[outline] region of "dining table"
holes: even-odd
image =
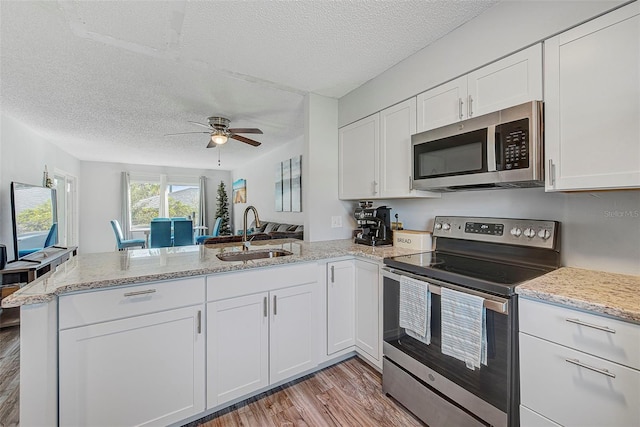
[[[136,227],[131,229],[131,233],[137,232],[141,232],[144,234],[145,242],[145,247],[149,249],[149,244],[150,230],[151,230],[150,226],[148,227]],[[201,235],[209,228],[206,226],[195,226],[193,227],[194,233],[194,238],[197,236]]]

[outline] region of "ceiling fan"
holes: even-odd
[[[188,122],[190,123],[207,128],[209,131],[175,133],[169,134],[165,134],[165,136],[201,133],[210,133],[211,139],[206,148],[212,148],[226,143],[229,137],[256,147],[262,144],[261,143],[252,139],[237,134],[240,133],[263,134],[262,130],[255,128],[229,128],[230,120],[223,117],[213,116],[208,118],[208,125],[191,121]]]

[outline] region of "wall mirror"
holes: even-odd
[[[15,182],[11,182],[11,199],[14,245],[14,255],[17,260],[27,255],[57,243],[57,220],[56,189]]]

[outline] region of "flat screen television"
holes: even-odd
[[[57,214],[56,189],[15,182],[11,182],[11,199],[14,246],[14,255],[17,260],[27,255],[57,243]]]

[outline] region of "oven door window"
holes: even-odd
[[[426,366],[502,411],[507,412],[508,400],[508,393],[509,321],[508,316],[487,309],[487,365],[475,370],[468,369],[464,362],[441,353],[441,297],[435,293],[431,295],[432,304],[431,311],[431,344],[427,345],[407,335],[404,329],[399,327],[399,285],[397,281],[384,278],[384,341]]]
[[[432,178],[466,174],[478,173],[487,171],[487,128],[474,131],[437,140],[414,145],[414,178],[419,179]]]

